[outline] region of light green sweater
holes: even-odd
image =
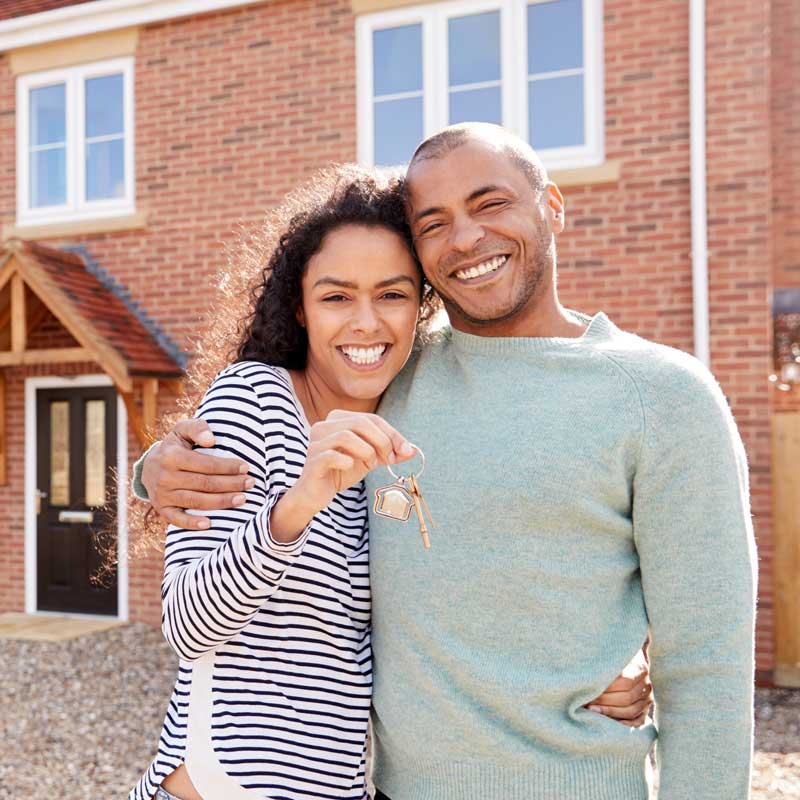
[[[751,752],[755,562],[745,453],[724,396],[710,373],[693,357],[623,332],[599,313],[581,338],[485,338],[449,331],[405,369],[389,389],[379,411],[426,454],[428,467],[420,483],[437,526],[431,530],[432,550],[423,550],[415,516],[405,524],[370,515],[374,661],[375,783],[393,800],[640,800],[647,797],[646,758],[657,732],[650,723],[635,730],[583,708],[612,681],[652,632],[651,668],[656,697],[661,800],[741,800],[748,797]],[[367,480],[370,490],[392,481],[385,470],[375,470]]]

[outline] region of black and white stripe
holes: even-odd
[[[242,362],[223,369],[207,392],[198,411],[215,433],[215,454],[245,459],[256,482],[243,507],[209,512],[213,527],[206,531],[168,529],[162,590],[164,635],[181,658],[175,688],[167,711],[156,758],[130,795],[130,800],[149,800],[162,780],[185,760],[193,665],[213,654],[211,746],[225,774],[257,798],[275,800],[362,799],[366,797],[364,753],[372,687],[367,517],[363,483],[341,493],[311,523],[298,541],[286,546],[270,539],[268,513],[281,494],[300,477],[308,444],[308,427],[286,371],[254,362]]]

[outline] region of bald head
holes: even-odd
[[[488,123],[467,122],[447,127],[429,137],[418,146],[409,164],[409,172],[417,162],[443,158],[457,148],[469,142],[478,142],[504,153],[525,175],[534,191],[538,193],[544,188],[548,181],[547,173],[539,158],[531,146],[522,139],[501,126]]]

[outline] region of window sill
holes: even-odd
[[[620,178],[621,166],[621,161],[607,161],[597,166],[568,169],[555,169],[549,172],[550,180],[557,184],[560,188],[575,187],[595,184],[618,183]]]
[[[146,214],[142,212],[134,213],[116,217],[69,221],[68,222],[7,225],[3,227],[3,239],[16,238],[37,240],[90,234],[142,229],[146,228]]]

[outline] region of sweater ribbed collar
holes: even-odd
[[[605,338],[614,330],[615,326],[602,311],[592,317],[570,309],[564,309],[578,321],[587,325],[582,335],[577,337],[493,337],[472,335],[450,328],[449,335],[452,343],[455,348],[466,353],[496,354],[516,352],[538,352],[583,346]]]

